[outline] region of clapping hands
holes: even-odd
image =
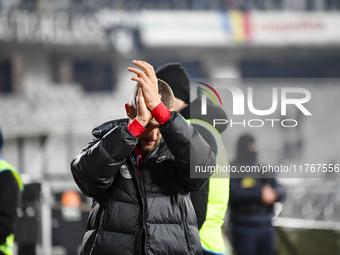
[[[152,119],[151,111],[161,102],[160,97],[158,93],[158,80],[155,73],[153,66],[148,63],[144,61],[139,61],[133,60],[134,64],[143,70],[133,67],[128,67],[129,71],[134,73],[138,76],[132,76],[131,80],[138,82],[140,86],[139,91],[137,103],[137,114],[136,119],[144,126],[146,126],[148,122]]]

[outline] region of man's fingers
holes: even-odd
[[[145,101],[142,89],[140,88],[142,87],[139,87],[138,98],[138,103],[137,101],[138,108],[137,110],[139,111],[143,109],[143,108],[147,109],[145,102]]]
[[[147,79],[149,79],[151,82],[156,83],[157,81],[157,79],[153,66],[148,63],[144,61],[137,60],[133,60],[133,63],[137,66],[144,70],[142,70],[132,67],[128,67],[128,70],[137,74],[137,76],[142,77],[147,83]]]
[[[150,64],[144,61],[138,60],[133,60],[132,62],[139,67],[146,71],[146,69],[149,70],[153,69],[153,66]]]
[[[139,88],[138,97],[138,104],[137,102],[138,106],[138,110],[142,109],[139,107],[144,107],[142,106],[146,104],[145,103],[142,90],[140,86]]]
[[[140,86],[139,85],[138,98],[139,99],[144,100],[142,90]],[[140,101],[137,102],[140,103]]]
[[[144,61],[137,60],[133,60],[133,63],[137,66],[143,69],[147,77],[148,76],[150,78],[154,78],[156,77],[153,66],[148,63]]]
[[[140,85],[140,87],[146,86],[146,84],[143,78],[134,76],[134,77],[131,78],[131,80],[138,82]]]
[[[128,67],[128,71],[132,72],[136,74],[137,74],[138,77],[141,77],[146,79],[148,78],[145,72],[142,70],[132,67]]]

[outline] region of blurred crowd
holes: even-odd
[[[282,9],[317,10],[340,10],[340,0],[274,0],[125,0],[98,0],[94,1],[82,0],[47,1],[27,0],[19,0],[15,1],[11,0],[0,0],[0,7],[2,12],[16,8],[30,10],[62,11],[66,11],[72,13],[83,13],[97,11],[104,8],[125,10],[154,9],[203,10],[241,10],[245,11],[250,10],[278,10]]]

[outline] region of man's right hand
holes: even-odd
[[[146,127],[146,126],[152,118],[152,114],[151,113],[146,106],[143,94],[141,87],[139,87],[139,89],[137,101],[137,114],[136,118],[139,123],[144,127]]]

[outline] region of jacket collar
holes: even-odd
[[[109,121],[104,123],[97,127],[92,130],[92,135],[96,137],[97,138],[102,138],[104,135],[117,126],[128,126],[130,119],[128,118],[123,118],[125,119],[121,119]]]
[[[112,120],[104,123],[97,127],[93,129],[92,134],[94,136],[97,138],[101,138],[107,133],[114,128],[118,126],[128,126],[130,119],[128,118],[123,118],[125,119]],[[152,152],[144,154],[146,160],[148,158],[151,156],[152,157],[157,153],[159,149],[165,145],[164,139],[162,137],[161,140],[159,144]],[[135,150],[138,149],[136,146]],[[136,152],[138,153],[136,154],[142,154],[140,153]]]

